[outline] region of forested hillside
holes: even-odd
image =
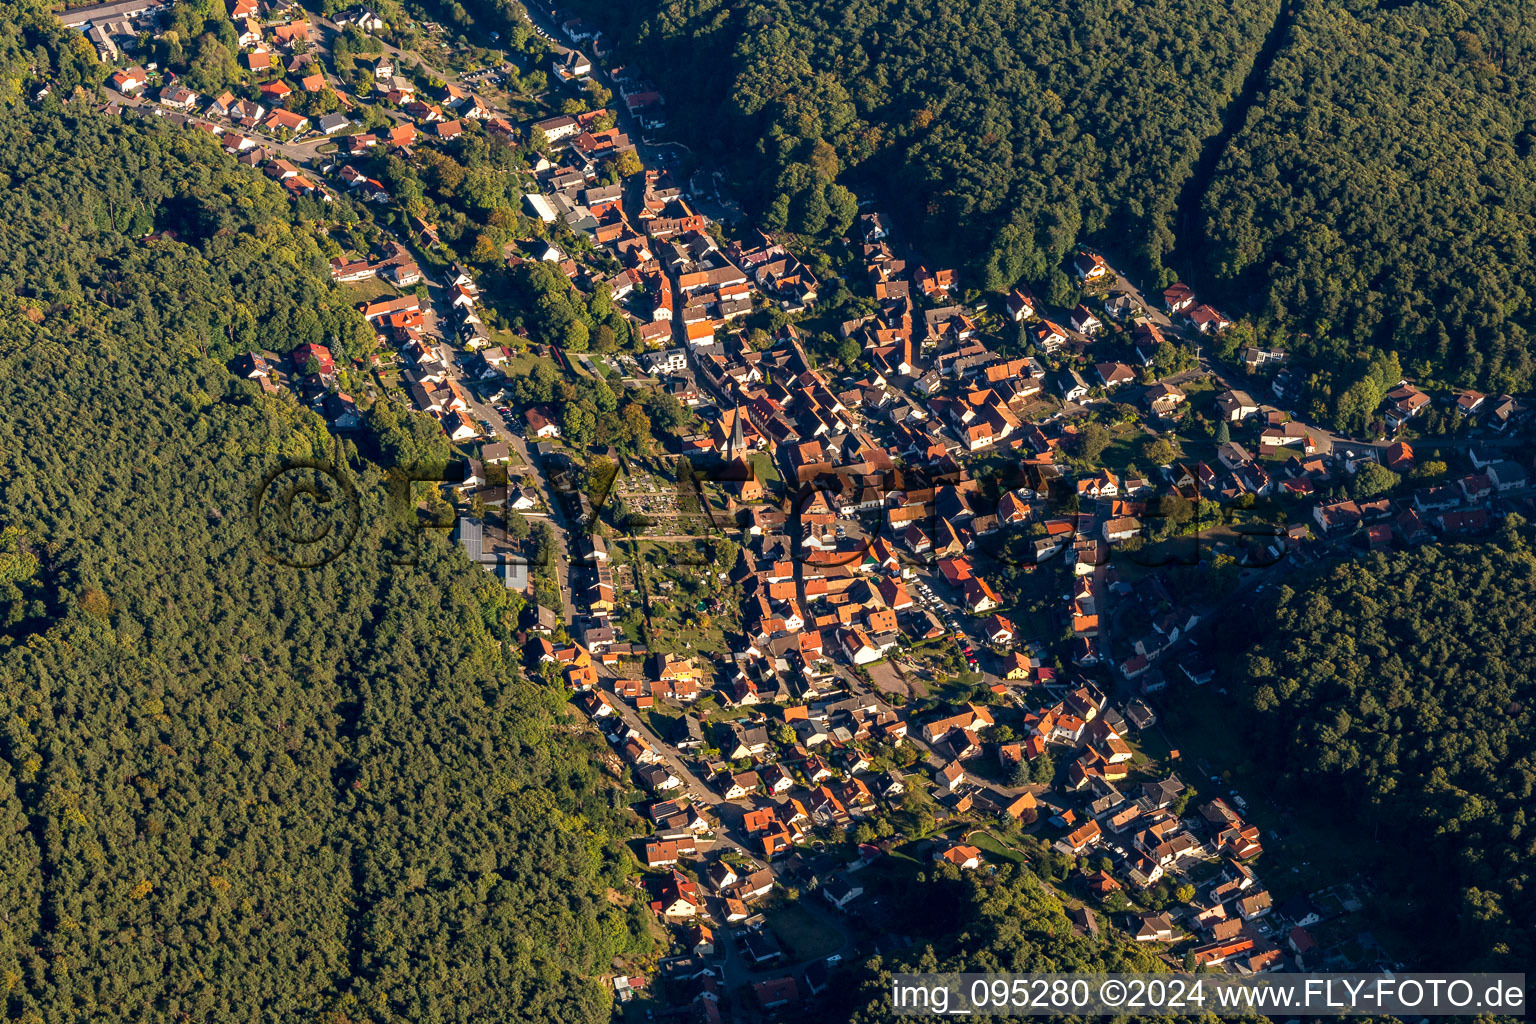
[[[1532,867],[1536,862],[1536,841],[1527,822],[1536,806],[1536,682],[1530,667],[1536,655],[1536,560],[1529,545],[1529,531],[1512,516],[1500,540],[1485,547],[1431,547],[1339,566],[1302,591],[1281,587],[1268,640],[1235,662],[1252,715],[1254,749],[1267,751],[1279,787],[1298,808],[1319,801],[1350,823],[1338,836],[1338,851],[1398,898],[1382,908],[1401,914],[1415,943],[1466,967],[1526,964],[1536,946]]]
[[[607,28],[621,55],[657,77],[688,143],[735,168],[770,227],[810,234],[837,233],[853,218],[854,207],[838,182],[877,192],[940,258],[974,264],[992,288],[1008,287],[1022,275],[1039,282],[1086,235],[1124,240],[1147,265],[1158,268],[1173,246],[1173,209],[1180,187],[1195,166],[1203,140],[1220,130],[1220,112],[1243,81],[1279,8],[1278,0],[1233,5],[1209,0],[1113,0],[1071,5],[984,0],[953,3],[853,0],[646,3],[582,0],[575,5]]]
[[[0,4],[0,109],[12,109],[28,100],[24,88],[26,84],[50,83],[52,90],[59,95],[71,95],[78,86],[91,88],[105,77],[106,69],[100,64],[94,49],[80,32],[65,29],[41,0],[17,0]]]
[[[1324,365],[1373,345],[1398,350],[1408,373],[1502,390],[1529,387],[1534,367],[1529,349],[1536,313],[1528,283],[1536,263],[1529,240],[1536,223],[1536,46],[1528,6],[1515,0],[1477,0],[1455,4],[1311,0],[1298,5],[1297,24],[1268,74],[1265,94],[1226,150],[1201,210],[1211,240],[1207,269],[1229,295],[1246,296]]]
[[[365,321],[328,279],[316,233],[301,228],[322,215],[321,203],[305,199],[296,205],[257,172],[235,165],[210,140],[182,131],[156,135],[156,145],[136,149],[121,142],[122,131],[108,119],[61,121],[27,118],[7,126],[0,154],[0,202],[6,205],[0,223],[0,294],[10,293],[48,305],[75,307],[87,299],[221,359],[258,347],[286,351],[308,342],[330,344],[346,355],[359,355],[374,339]],[[140,241],[147,233],[172,231],[183,244]],[[119,159],[91,160],[96,151],[118,154]]]
[[[1536,216],[1535,41],[1524,5],[1514,0],[1437,4],[1374,0],[1303,0],[1226,4],[1196,0],[1108,1],[1068,5],[998,0],[817,2],[696,0],[685,4],[574,0],[618,44],[620,62],[636,63],[659,81],[680,136],[704,157],[731,165],[766,227],[836,235],[854,214],[845,185],[874,198],[936,259],[966,266],[972,283],[999,290],[1022,278],[1061,296],[1060,260],[1084,239],[1104,244],[1150,285],[1180,275],[1229,312],[1257,314],[1260,337],[1315,357],[1320,414],[1344,422],[1334,408],[1374,353],[1397,350],[1408,373],[1501,391],[1529,386],[1534,365],[1527,351],[1536,311],[1525,284],[1536,265],[1528,240]]]
[[[376,468],[341,447],[362,502],[358,536],[337,560],[308,572],[269,562],[246,514],[254,487],[281,456],[330,458],[337,452],[318,418],[233,377],[219,360],[250,343],[283,347],[289,331],[344,329],[344,306],[327,279],[314,234],[275,185],[236,165],[207,138],[167,127],[121,123],[74,103],[68,110],[0,121],[0,250],[6,253],[0,308],[0,813],[0,979],[7,1019],[35,1021],[603,1021],[610,1013],[600,979],[615,956],[645,950],[645,910],[620,892],[632,861],[616,840],[630,820],[597,776],[591,741],[564,727],[560,695],[525,679],[516,665],[505,591],[451,547],[428,542],[417,564],[400,564]],[[145,227],[178,230],[178,242],[140,240]]]
[[[923,885],[922,900],[895,912],[911,916],[900,929],[922,940],[909,952],[869,959],[832,989],[815,1019],[860,1024],[891,1020],[890,975],[920,972],[1073,972],[1148,973],[1166,970],[1161,960],[1122,935],[1107,929],[1103,940],[1076,933],[1058,897],[1046,889],[1033,873],[1006,865],[995,876],[938,869]],[[1124,1018],[1130,1024],[1143,1019],[1132,1015]]]

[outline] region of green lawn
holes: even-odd
[[[681,711],[669,705],[658,703],[643,714],[650,729],[661,737],[668,737],[672,735],[674,722],[681,717]]]
[[[988,854],[990,859],[999,860],[1021,865],[1028,864],[1028,858],[1023,854],[1004,845],[988,832],[976,832],[971,835],[967,842]]]
[[[706,724],[713,725],[745,718],[752,716],[758,709],[753,706],[733,706],[729,707],[718,707],[706,713]]]
[[[1117,424],[1108,428],[1113,438],[1100,455],[1099,463],[1123,478],[1126,474],[1128,466],[1135,464],[1141,473],[1146,474],[1154,469],[1143,456],[1142,447],[1150,437],[1138,424]]]
[[[876,861],[864,870],[866,882],[878,878],[883,878],[903,884],[910,882],[910,874],[912,866],[925,866],[928,862],[917,855],[916,850],[922,840],[905,842],[892,848],[887,856]]]
[[[558,375],[563,375],[559,367],[549,358],[536,355],[528,351],[519,351],[511,345],[507,345],[511,351],[511,356],[503,372],[508,378],[529,376],[534,365],[542,362]],[[504,340],[497,343],[507,344]],[[492,340],[497,340],[494,335]]]
[[[1143,769],[1150,763],[1156,763],[1170,770],[1182,770],[1182,764],[1171,764],[1168,759],[1173,748],[1162,729],[1154,728],[1148,731],[1136,734],[1136,738],[1129,743],[1137,758],[1133,763],[1137,769]]]
[[[1182,453],[1180,460],[1192,466],[1197,462],[1203,461],[1217,469],[1216,453],[1219,446],[1215,441],[1207,437],[1186,437],[1182,436],[1177,439]]]
[[[768,925],[789,953],[791,960],[798,961],[826,957],[843,947],[844,936],[821,916],[793,900],[767,912],[766,917]]]
[[[521,346],[525,344],[526,340],[509,329],[501,328],[490,329],[490,344],[505,346],[511,353],[516,353]]]
[[[1216,394],[1216,386],[1212,378],[1208,375],[1195,378],[1178,385],[1199,412],[1208,412],[1209,407],[1213,405]]]
[[[777,469],[773,459],[767,452],[753,452],[749,457],[749,461],[754,468],[757,478],[766,484],[777,484],[781,482],[781,476]]]
[[[653,651],[701,656],[722,655],[728,651],[727,635],[739,630],[739,596],[735,587],[723,583],[714,577],[714,566],[703,559],[708,557],[699,545],[640,542],[638,546],[638,563],[631,544],[623,544],[620,559],[633,565],[644,574],[651,647]],[[721,606],[714,612],[700,609],[699,604],[718,598]]]
[[[376,277],[359,281],[340,284],[341,289],[352,298],[354,303],[370,301],[384,297],[392,297],[402,294],[393,285],[382,279]]]

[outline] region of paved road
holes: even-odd
[[[720,813],[722,808],[730,808],[737,821],[742,807],[726,799],[691,770],[670,744],[658,737],[632,707],[621,699],[616,699],[617,712],[624,724],[642,736],[662,758],[668,769],[683,782],[681,790],[696,804],[709,808],[720,823],[715,832],[716,840],[710,852],[717,853],[727,849],[745,858],[752,864],[764,864],[762,858],[749,849],[727,824],[727,816]],[[760,970],[741,957],[728,937],[722,935],[717,941],[717,949],[721,951],[724,980],[732,987],[801,973],[809,965],[826,957],[816,957]],[[802,895],[801,905],[843,937],[843,944],[831,956],[850,957],[855,942],[846,923],[816,893]],[[770,862],[766,865],[772,872],[775,866]]]
[[[435,338],[449,373],[471,395],[471,411],[477,419],[491,423],[496,433],[510,442],[533,475],[548,505],[557,545],[556,571],[564,621],[569,625],[576,615],[570,571],[571,559],[569,534],[571,529],[563,503],[523,437],[510,429],[495,408],[481,400],[463,366],[465,355],[450,339],[443,325],[453,323],[442,281],[428,274],[424,276],[429,292],[429,303],[423,311],[427,334]],[[319,148],[335,139],[319,135],[297,141],[281,142],[263,135],[204,117],[175,112],[186,118],[187,123],[240,131],[257,138],[262,146],[296,163],[311,165],[317,160]],[[113,99],[126,107],[170,113],[149,98],[114,94]],[[385,52],[399,59],[413,59],[412,55],[379,40]],[[317,22],[332,34],[342,31],[331,19],[316,17]],[[319,49],[328,51],[328,37],[323,36]],[[404,120],[400,114],[385,110],[386,114],[396,120]],[[411,248],[411,239],[398,239]]]
[[[570,538],[572,526],[568,520],[564,503],[523,436],[510,428],[494,406],[482,400],[463,364],[468,355],[458,347],[443,326],[454,322],[443,281],[429,274],[423,274],[429,293],[429,305],[423,312],[427,333],[438,339],[438,346],[449,374],[461,385],[470,397],[470,410],[477,421],[490,422],[495,433],[514,448],[533,477],[550,511],[549,517],[557,545],[556,572],[564,622],[568,625],[573,622],[577,612],[571,576],[572,560]],[[327,139],[321,139],[281,148],[290,158],[308,161]],[[425,59],[379,40],[384,52],[402,62]],[[317,16],[316,21],[333,35],[343,31],[333,20]],[[398,121],[407,120],[396,112],[385,110],[386,114]],[[325,36],[319,48],[328,51],[330,36]],[[413,244],[412,239],[397,239],[410,248]],[[428,64],[429,68],[441,75],[441,71]]]
[[[256,131],[202,116],[169,110],[148,97],[123,95],[113,92],[110,98],[122,106],[160,112],[167,116],[174,115],[184,118],[189,125],[203,125],[240,133],[257,140],[260,147],[276,153],[296,163],[309,163],[318,153],[318,149],[329,142],[335,142],[335,138],[319,135],[299,141],[280,142]]]
[[[520,434],[511,430],[495,408],[481,399],[463,369],[464,354],[451,346],[444,344],[445,364],[470,395],[471,411],[476,418],[490,423],[498,437],[507,440],[519,455],[532,474],[550,511],[548,518],[552,525],[557,546],[556,573],[562,601],[563,619],[568,624],[572,623],[576,614],[571,576],[572,557],[569,536],[572,528],[567,517],[563,496],[554,488],[537,457]]]
[[[441,281],[428,275],[426,279],[430,298],[430,310],[423,310],[428,332],[438,337],[447,370],[470,397],[470,411],[477,421],[489,422],[497,435],[510,443],[532,474],[550,511],[549,519],[557,545],[556,574],[562,605],[563,620],[568,625],[574,621],[576,613],[571,575],[572,556],[569,536],[572,528],[567,517],[563,496],[556,491],[535,454],[520,433],[513,431],[494,407],[482,399],[464,368],[467,355],[447,340],[442,325],[453,321],[446,299],[445,287]]]
[[[1139,285],[1124,275],[1108,252],[1085,245],[1086,250],[1104,257],[1115,280],[1112,289],[1126,292],[1146,309],[1152,321],[1163,327],[1173,327],[1168,316],[1161,311],[1160,293],[1156,303],[1148,302]],[[1210,374],[1222,389],[1255,390],[1255,383],[1245,374],[1211,356],[1202,346],[1200,361],[1202,370]],[[1491,447],[1519,447],[1522,442],[1512,438],[1418,438],[1411,442],[1414,446],[1463,448],[1484,445]],[[1308,429],[1316,436],[1325,438],[1330,446],[1381,448],[1392,442],[1365,440],[1344,435],[1326,428],[1308,425]],[[1192,378],[1193,370],[1164,379],[1175,384]],[[1290,411],[1261,402],[1260,415],[1272,411]]]
[[[761,859],[753,853],[733,835],[720,811],[722,805],[741,809],[728,801],[689,768],[670,743],[657,736],[631,706],[621,698],[616,698],[617,712],[624,723],[643,737],[661,756],[668,769],[682,781],[682,791],[696,804],[710,808],[721,824],[716,832],[716,849],[723,846],[735,851],[754,863],[761,863]]]
[[[406,61],[412,65],[419,64],[443,79],[453,77],[426,61],[425,57],[413,51],[404,51],[386,42],[378,34],[368,33],[369,37],[380,45],[384,53],[396,59],[397,63],[397,71],[404,70],[403,65]],[[331,34],[325,35],[315,42],[316,48],[326,53],[330,53],[330,39],[343,32],[343,28],[328,18],[311,12],[311,18]]]
[[[1111,291],[1125,291],[1132,299],[1146,310],[1149,319],[1160,327],[1172,327],[1171,319],[1161,310],[1161,294],[1159,293],[1155,302],[1147,299],[1139,284],[1133,282],[1121,272],[1109,254],[1094,247],[1084,246],[1084,250],[1098,255],[1104,258],[1114,279]]]
[[[1110,289],[1125,292],[1146,310],[1149,319],[1160,327],[1177,330],[1168,316],[1162,311],[1161,294],[1157,295],[1157,302],[1149,301],[1139,285],[1126,276],[1107,252],[1085,245],[1084,250],[1103,256],[1114,279]],[[1193,379],[1202,372],[1210,374],[1221,389],[1249,390],[1254,386],[1247,377],[1215,359],[1206,351],[1207,347],[1202,339],[1200,351],[1200,371],[1184,371],[1163,379],[1166,383],[1177,384]],[[1325,428],[1308,426],[1310,433],[1326,440],[1325,453],[1337,445],[1354,446],[1374,446],[1375,442],[1363,441],[1338,434]],[[1261,403],[1260,416],[1278,407]]]
[[[423,269],[423,278],[428,290],[428,301],[423,310],[424,330],[436,343],[450,377],[459,383],[470,399],[470,412],[477,420],[489,422],[498,436],[507,440],[517,452],[538,486],[550,511],[547,519],[552,524],[557,547],[556,573],[562,604],[563,621],[569,626],[576,614],[570,575],[571,555],[568,535],[570,528],[563,502],[523,437],[511,429],[495,408],[481,399],[464,367],[467,355],[449,340],[445,325],[453,322],[443,281]],[[409,248],[413,247],[412,239],[395,237]]]
[[[906,715],[885,700],[878,688],[868,686],[841,663],[833,663],[833,671],[842,681],[849,694],[867,698],[874,704],[877,714],[894,713],[906,719]],[[946,763],[931,746],[919,737],[919,726],[911,722],[906,740],[922,755],[916,765],[938,768]],[[1007,803],[1020,793],[1020,789],[1000,786],[967,771],[966,785],[986,791],[992,797]]]
[[[563,501],[547,478],[537,458],[521,435],[508,430],[499,414],[480,403],[479,407],[488,411],[487,419],[496,427],[499,434],[508,439],[524,462],[531,470],[549,508],[557,547],[556,573],[563,606],[562,613],[567,625],[573,621],[576,613],[573,586],[570,574],[572,559],[569,540],[570,526],[567,519]]]

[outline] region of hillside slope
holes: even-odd
[[[1199,213],[1210,241],[1207,272],[1223,293],[1248,300],[1298,348],[1326,367],[1370,347],[1398,351],[1409,374],[1502,391],[1530,387],[1535,366],[1530,349],[1536,309],[1527,283],[1536,264],[1529,240],[1536,224],[1536,52],[1524,5],[1507,0],[1446,4],[1310,0],[1299,5],[1295,27],[1268,74],[1266,94],[1227,148]],[[1353,381],[1325,378],[1330,401]]]
[[[602,26],[619,51],[611,63],[636,64],[659,82],[678,135],[701,156],[731,168],[765,227],[827,237],[844,231],[856,210],[842,185],[874,197],[934,259],[967,267],[973,284],[1003,290],[1021,277],[1065,297],[1061,259],[1084,240],[1104,245],[1149,286],[1181,275],[1230,312],[1258,314],[1259,337],[1314,357],[1318,414],[1345,423],[1339,401],[1376,355],[1397,350],[1408,373],[1503,391],[1530,385],[1533,367],[1528,348],[1536,311],[1524,282],[1536,267],[1529,241],[1536,202],[1536,43],[1515,0],[1447,4],[1312,0],[1234,5],[1194,0],[1108,0],[1072,5],[985,0],[939,3],[690,0],[686,3],[575,0],[570,6]]]
[[[615,956],[644,950],[644,909],[615,894],[633,862],[618,843],[630,820],[596,776],[591,742],[564,729],[561,695],[526,680],[515,662],[505,590],[449,546],[427,543],[418,565],[403,564],[382,501],[381,471],[331,439],[316,416],[233,377],[215,357],[254,341],[280,347],[280,333],[352,313],[328,280],[314,234],[278,188],[194,133],[91,114],[81,102],[69,110],[0,120],[0,248],[8,256],[0,309],[0,807],[1,974],[9,1019],[268,1021],[607,1021],[609,998],[597,980]],[[247,514],[253,490],[281,457],[336,458],[361,495],[357,536],[338,559],[311,571],[272,563]],[[141,240],[144,224],[179,231],[175,242]]]
[[[958,4],[857,0],[851,3],[705,0],[673,4],[580,0],[573,7],[589,14],[617,42],[621,61],[632,61],[657,78],[688,144],[734,168],[769,227],[811,234],[837,233],[853,214],[833,182],[875,190],[937,256],[974,265],[991,288],[1007,287],[1022,275],[1039,281],[1085,236],[1113,237],[1134,248],[1144,263],[1157,269],[1173,246],[1173,206],[1205,140],[1219,132],[1221,111],[1240,87],[1280,7],[1276,0],[1234,6],[1209,0],[1110,0],[1069,6],[973,0]]]
[[[1427,953],[1426,962],[1456,962],[1470,969],[1504,969],[1528,961],[1536,942],[1531,870],[1536,847],[1527,825],[1536,792],[1536,684],[1528,668],[1536,651],[1536,563],[1528,531],[1513,515],[1499,541],[1485,546],[1430,547],[1335,567],[1303,591],[1281,587],[1266,640],[1234,663],[1251,716],[1253,749],[1267,751],[1264,764],[1278,790],[1300,809],[1316,801],[1350,823],[1327,855],[1354,862],[1395,898],[1382,907],[1402,920],[1406,934]]]

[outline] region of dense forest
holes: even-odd
[[[29,100],[28,85],[35,91],[45,82],[56,94],[68,96],[80,86],[91,90],[106,76],[94,49],[81,33],[65,29],[41,0],[0,1],[0,109],[13,109]]]
[[[1527,283],[1536,261],[1528,239],[1536,225],[1536,52],[1528,5],[1508,0],[1443,4],[1313,1],[1300,4],[1294,31],[1269,72],[1264,96],[1227,149],[1203,203],[1212,276],[1230,293],[1250,294],[1267,318],[1302,335],[1295,344],[1325,363],[1372,346],[1396,349],[1410,373],[1503,390],[1529,386],[1535,365],[1528,349],[1536,312]]]
[[[867,959],[834,985],[812,1019],[860,1024],[891,1020],[890,981],[893,974],[952,972],[1010,972],[1151,973],[1166,970],[1160,958],[1106,927],[1103,939],[1076,933],[1059,897],[1029,871],[1006,864],[994,874],[963,872],[950,868],[937,869],[921,881],[922,900],[908,904],[896,885],[881,888],[900,919],[899,931],[920,940],[909,951]],[[1133,1015],[1123,1018],[1130,1024],[1142,1019]]]
[[[634,820],[595,768],[601,741],[566,725],[562,697],[520,672],[507,592],[450,546],[432,542],[410,561],[391,522],[380,471],[286,396],[268,397],[224,368],[228,352],[346,330],[349,311],[327,278],[314,222],[275,185],[236,164],[201,134],[111,118],[80,102],[0,122],[0,474],[0,992],[8,1020],[605,1021],[610,1013],[601,978],[615,958],[647,950],[648,916],[623,883],[634,862],[619,842]],[[357,536],[332,562],[307,571],[276,562],[248,513],[254,488],[283,458],[336,461],[358,496]],[[331,514],[301,497],[301,519]],[[144,232],[169,228],[178,240],[144,240]]]
[[[323,272],[321,242],[313,231],[290,229],[289,220],[311,226],[325,213],[320,202],[308,198],[295,204],[258,174],[225,158],[211,139],[183,131],[162,135],[156,147],[122,149],[122,160],[91,160],[89,154],[121,148],[116,127],[108,120],[21,120],[6,126],[4,147],[0,149],[0,186],[7,213],[0,225],[0,251],[8,256],[0,270],[0,291],[41,304],[75,307],[88,299],[141,324],[155,323],[166,335],[188,339],[199,352],[222,359],[257,347],[288,351],[304,343],[326,343],[349,355],[360,355],[373,341],[372,330]],[[141,240],[156,231],[201,241],[199,246]],[[185,292],[190,282],[207,282],[194,303]]]
[[[1525,525],[1512,515],[1497,540],[1485,546],[1433,547],[1336,566],[1302,589],[1283,586],[1274,600],[1273,627],[1258,648],[1235,658],[1257,750],[1264,750],[1280,791],[1298,808],[1315,802],[1339,812],[1338,854],[1351,858],[1395,899],[1383,902],[1433,961],[1514,970],[1536,951],[1535,838],[1527,828],[1536,799],[1536,684],[1530,668],[1536,649],[1536,560]],[[1246,645],[1251,632],[1234,625],[1231,642]]]
[[[1070,5],[981,0],[964,2],[710,0],[673,4],[581,0],[572,6],[597,18],[621,52],[656,77],[689,144],[733,167],[770,228],[829,235],[843,230],[855,212],[843,187],[875,191],[890,208],[920,214],[902,222],[941,258],[971,264],[992,288],[1005,288],[1021,277],[1043,280],[1084,236],[1115,237],[1147,266],[1159,270],[1174,244],[1174,200],[1200,155],[1202,142],[1220,131],[1220,114],[1247,75],[1278,10],[1278,0],[1233,5],[1209,0],[1106,0]]]

